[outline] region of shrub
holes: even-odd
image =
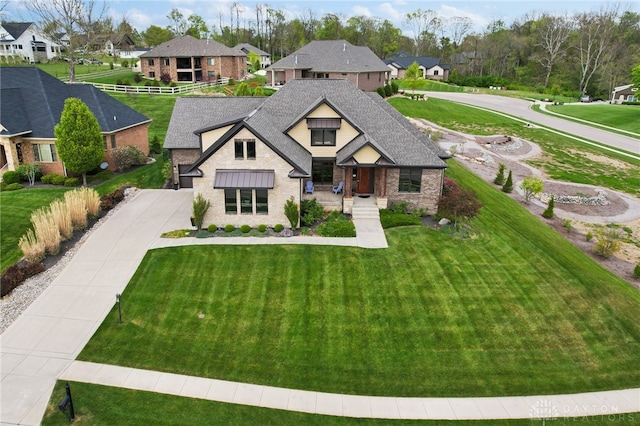
[[[149,143],[149,148],[151,153],[156,154],[160,154],[162,151],[162,146],[157,135],[154,135],[154,136]]]
[[[23,188],[23,185],[19,183],[13,183],[6,185],[3,181],[2,191],[13,191],[18,190]]]
[[[247,233],[251,231],[251,226],[247,225],[243,225],[240,227],[240,231],[243,233]]]
[[[505,181],[505,168],[506,168],[505,164],[501,163],[500,162],[498,171],[496,176],[493,182],[497,185],[503,185]]]
[[[171,83],[171,78],[170,74],[165,72],[166,73],[162,73],[160,77],[160,80],[163,84],[168,85]]]
[[[136,74],[135,74],[133,78],[136,83],[140,83],[142,80],[142,75],[138,73]]]
[[[19,183],[21,179],[18,171],[6,171],[2,176],[2,180],[7,184]]]
[[[393,91],[390,85],[388,84],[387,83],[384,87],[384,92],[387,98],[393,95]]]
[[[634,278],[639,279],[640,279],[640,263],[638,263],[635,267],[633,273]]]
[[[594,235],[590,230],[585,236],[586,241],[588,242],[592,240],[594,236]]]
[[[319,225],[317,229],[318,234],[325,237],[353,237],[356,235],[355,230],[355,226],[352,221],[347,220],[346,216],[334,210],[327,218],[325,222]]]
[[[520,189],[523,190],[524,195],[526,203],[529,203],[532,197],[539,194],[543,192],[543,181],[538,177],[533,176],[525,177],[520,185]]]
[[[54,185],[64,185],[66,181],[67,177],[65,176],[60,175],[56,175],[52,177],[51,182]]]
[[[231,224],[229,224],[224,227],[224,231],[228,233],[233,232],[235,230],[235,226]]]
[[[385,91],[384,87],[379,87],[375,89],[379,96],[380,95],[383,99],[385,96]]]
[[[606,227],[604,228],[599,228],[596,232],[596,243],[593,249],[595,253],[603,257],[609,257],[620,250],[622,235],[617,228]]]
[[[396,212],[390,209],[380,209],[380,220],[381,224],[384,229],[401,226],[420,225],[422,222],[418,216],[409,214]]]
[[[284,227],[282,224],[276,224],[274,227],[274,231],[278,233],[283,231]]]
[[[510,170],[507,178],[502,188],[502,191],[506,193],[511,193],[513,190],[513,186],[512,171]]]
[[[129,62],[127,60],[123,60],[121,63],[121,67],[128,68],[129,66]]]
[[[124,190],[121,188],[115,190],[108,194],[103,195],[100,199],[100,209],[104,211],[108,211],[117,205],[118,203],[124,199]]]
[[[545,210],[543,211],[542,216],[545,218],[550,219],[554,217],[554,206],[555,202],[554,199],[554,195],[552,195]]]
[[[60,245],[61,237],[58,226],[50,210],[46,208],[41,208],[31,213],[31,221],[33,225],[35,235],[38,241],[42,242],[45,248],[46,254],[54,255],[58,253]]]
[[[213,224],[211,224],[207,227],[207,231],[211,233],[213,233],[217,231],[217,225]]]
[[[264,224],[260,224],[259,226],[258,224],[257,230],[262,233],[266,231],[267,227],[268,226]]]
[[[45,247],[42,242],[38,241],[32,229],[28,229],[25,235],[21,237],[18,244],[23,254],[25,259],[29,262],[38,262],[42,260],[45,256]]]
[[[121,172],[130,168],[134,165],[143,164],[145,163],[146,159],[145,155],[136,147],[132,146],[123,146],[112,149],[111,155],[116,164],[116,165]]]
[[[53,201],[50,205],[51,212],[56,223],[61,236],[61,240],[66,240],[71,238],[73,234],[73,226],[70,212],[66,203],[63,200],[59,199]]]
[[[449,178],[445,177],[443,181],[443,195],[447,195],[449,192],[460,189],[459,188],[459,186],[456,182]]]
[[[72,177],[70,178],[65,179],[64,184],[64,186],[69,187],[74,187],[78,186],[79,182],[78,178]]]
[[[192,213],[194,220],[195,225],[197,230],[200,230],[202,227],[205,215],[210,206],[210,201],[202,196],[199,192],[194,200],[192,206]]]
[[[55,174],[51,173],[49,174],[43,175],[40,180],[44,184],[52,184],[52,181],[55,176],[58,176]]]
[[[229,78],[228,81],[228,85],[230,86],[234,86],[235,84],[235,80],[233,78]]]
[[[309,226],[320,220],[324,215],[324,209],[322,205],[318,203],[315,198],[310,200],[306,199],[301,201],[301,224],[305,226]]]
[[[456,185],[458,187],[450,189],[439,198],[438,203],[438,215],[449,218],[454,220],[454,227],[457,227],[457,221],[468,221],[474,218],[478,215],[482,205],[474,191],[462,188]]]
[[[293,197],[290,197],[286,202],[284,207],[284,211],[285,215],[289,221],[292,229],[296,228],[298,223],[299,217],[299,211],[298,206]]]
[[[84,197],[76,191],[70,191],[65,193],[64,198],[70,213],[73,226],[74,229],[85,229],[87,226],[87,209]]]
[[[391,82],[391,86],[393,94],[397,94],[399,89],[399,87],[396,81],[392,80]]]
[[[404,214],[408,214],[409,212],[409,203],[406,201],[405,201],[397,203],[393,203],[389,206],[389,210],[390,210],[395,213]],[[450,192],[449,190],[448,193]]]
[[[571,219],[563,219],[563,226],[568,234],[570,232],[573,228],[573,224]]]
[[[16,170],[20,176],[20,180],[24,182],[29,182],[30,186],[33,186],[36,180],[40,179],[42,177],[42,173],[39,164],[21,164]]]

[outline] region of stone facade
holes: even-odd
[[[422,175],[420,193],[399,193],[399,181],[400,169],[394,168],[389,168],[387,175],[387,195],[389,204],[395,203],[408,202],[410,209],[421,208],[425,208],[430,215],[437,211],[437,204],[441,193],[444,176],[444,169],[422,169]]]
[[[255,139],[256,145],[256,159],[236,159],[234,150],[234,138],[227,142],[202,164],[198,167],[203,173],[203,177],[193,178],[193,187],[194,197],[200,194],[211,201],[211,206],[207,212],[203,226],[214,224],[220,227],[231,224],[237,227],[245,224],[255,227],[261,224],[272,226],[279,224],[289,227],[289,222],[284,213],[285,202],[292,197],[295,203],[300,206],[302,187],[301,179],[293,179],[288,177],[288,173],[291,169],[291,165],[284,160],[274,151],[245,129],[236,135],[235,139]],[[268,189],[268,214],[226,214],[225,209],[224,189],[214,189],[216,170],[273,170],[275,174],[274,189]],[[253,191],[253,199],[255,205],[255,191]]]

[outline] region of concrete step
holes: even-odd
[[[377,207],[373,206],[357,206],[359,207],[354,206],[352,210],[352,219],[360,219],[358,218],[366,219],[379,219],[379,211]]]

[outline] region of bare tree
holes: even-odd
[[[167,18],[170,22],[171,28],[175,36],[180,36],[185,35],[189,26],[187,21],[184,16],[177,8],[173,8],[167,16]]]
[[[448,28],[449,37],[454,46],[454,48],[458,48],[462,42],[465,36],[473,27],[473,23],[471,19],[467,17],[454,17],[448,20],[447,20],[445,24]]]
[[[41,27],[48,37],[62,45],[62,36],[66,36],[68,40],[69,70],[69,78],[71,82],[75,82],[75,66],[76,50],[84,44],[78,35],[85,34],[87,44],[90,43],[92,30],[96,22],[101,21],[105,10],[104,2],[101,10],[98,14],[94,14],[95,0],[29,0],[28,7],[31,12],[39,18]]]
[[[538,38],[539,42],[535,45],[542,48],[543,54],[537,57],[537,61],[545,68],[546,72],[544,83],[544,88],[548,87],[549,81],[553,66],[566,54],[565,44],[574,27],[573,21],[564,16],[557,16],[543,15],[540,19],[540,24],[538,28]]]
[[[406,14],[403,22],[412,30],[415,45],[414,46],[414,54],[418,56],[427,52],[430,41],[428,40],[435,40],[437,30],[442,26],[442,22],[435,11],[431,10],[419,10]]]

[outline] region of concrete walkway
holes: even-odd
[[[640,389],[565,396],[454,399],[446,398],[383,398],[327,394],[234,383],[74,361],[115,303],[115,295],[123,291],[149,248],[182,244],[181,240],[159,240],[160,233],[189,227],[192,191],[144,190],[92,233],[63,271],[26,311],[0,336],[0,424],[39,425],[57,378],[127,387],[228,402],[266,406],[290,410],[359,417],[410,418],[494,418],[530,417],[531,410],[547,407],[550,401],[557,406],[560,414],[568,407],[574,416],[590,413],[599,415],[605,409],[617,412],[640,412]],[[231,239],[208,238],[196,242],[231,244]],[[259,239],[263,244],[267,240],[308,243],[308,239]],[[233,243],[244,244],[258,242],[248,238],[239,238]],[[354,241],[338,241],[331,239],[335,243],[353,245]],[[322,244],[322,240],[311,237],[312,243]]]

